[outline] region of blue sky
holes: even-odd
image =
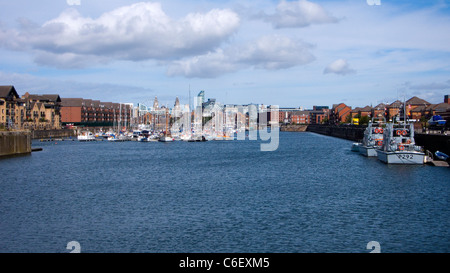
[[[0,85],[14,85],[20,94],[27,92],[40,94],[56,93],[63,97],[80,97],[107,101],[151,104],[156,95],[162,104],[173,105],[177,95],[182,103],[187,103],[190,88],[192,96],[204,89],[208,98],[214,98],[224,103],[245,104],[249,103],[310,108],[314,105],[328,105],[343,102],[353,107],[360,107],[417,96],[434,103],[442,102],[445,95],[450,93],[450,1],[393,1],[381,0],[381,5],[368,5],[366,0],[341,1],[231,0],[227,1],[193,0],[136,1],[118,0],[76,0],[0,1]]]

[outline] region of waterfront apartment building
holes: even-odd
[[[352,110],[351,106],[348,106],[344,103],[340,103],[338,104],[333,104],[332,108],[330,111],[330,116],[329,120],[331,124],[336,124],[345,123]]]
[[[129,126],[131,120],[133,108],[131,104],[104,102],[97,100],[78,98],[61,98],[61,122],[65,125],[70,124],[78,126]]]
[[[373,108],[369,106],[364,106],[366,107],[357,107],[351,111],[352,118],[354,118],[358,116],[360,117],[369,116],[367,117],[372,117],[374,113],[373,112]]]
[[[296,111],[292,113],[291,118],[291,123],[296,124],[310,124],[310,111],[306,110],[304,111]]]
[[[61,105],[61,97],[57,94],[43,94],[45,95],[30,94],[27,92],[22,96],[22,100],[25,110],[25,119],[20,126],[24,129],[39,130],[60,129],[61,127],[60,109]]]
[[[379,103],[379,104],[372,108],[372,117],[376,117],[378,118],[380,117],[384,117],[387,105],[383,103]]]
[[[0,86],[0,128],[7,128],[12,129],[20,125],[24,115],[22,102],[19,101],[20,98],[14,86]]]
[[[313,106],[313,110],[310,111],[310,123],[313,124],[320,124],[326,121],[326,119],[329,119],[330,113],[330,111],[329,106]]]
[[[431,104],[427,106],[420,106],[416,107],[410,111],[410,117],[411,119],[415,119],[417,121],[424,120],[422,119],[428,120],[434,115],[440,115],[445,119],[450,122],[450,103],[442,102],[444,103],[435,104]]]

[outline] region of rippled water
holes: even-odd
[[[382,252],[450,252],[449,169],[429,166],[389,166],[373,158],[366,158],[350,151],[350,141],[310,133],[281,132],[279,149],[274,152],[261,152],[258,141],[229,141],[154,143],[125,142],[121,143],[100,142],[84,143],[73,141],[33,143],[33,147],[43,147],[43,151],[27,156],[0,160],[1,177],[0,188],[0,252],[67,252],[66,246],[69,241],[79,241],[82,252],[367,252],[366,246],[369,241],[379,241]]]

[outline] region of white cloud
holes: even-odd
[[[330,15],[323,7],[318,4],[310,2],[306,0],[302,0],[289,2],[283,0],[277,5],[275,14],[266,14],[262,13],[255,17],[263,19],[268,22],[272,23],[275,28],[288,28],[305,27],[314,24],[334,23],[338,21],[338,19]]]
[[[224,49],[220,49],[203,55],[174,62],[170,65],[167,74],[171,76],[183,75],[187,77],[212,78],[227,73],[234,72],[240,69],[245,69],[251,67],[259,69],[275,70],[284,69],[312,62],[315,58],[310,51],[311,46],[300,41],[294,41],[290,38],[278,35],[271,35],[262,37],[257,40],[242,46],[234,46]]]
[[[353,74],[357,72],[355,70],[350,68],[350,66],[346,60],[344,59],[338,59],[331,63],[324,69],[323,73],[325,74],[332,73],[340,75],[341,75]]]
[[[191,13],[179,20],[172,19],[163,11],[159,3],[146,2],[129,5],[105,13],[96,19],[84,17],[74,9],[68,9],[52,20],[48,21],[41,26],[28,26],[19,30],[4,30],[0,32],[0,37],[4,36],[9,38],[3,45],[13,49],[33,50],[37,53],[36,60],[41,64],[54,66],[58,62],[58,67],[72,67],[73,57],[85,57],[96,56],[102,59],[118,59],[135,61],[152,59],[161,60],[178,58],[191,55],[205,53],[215,48],[230,37],[239,28],[240,20],[237,14],[228,9],[213,9],[206,13]],[[52,55],[58,57],[53,59],[43,58]]]

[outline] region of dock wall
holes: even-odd
[[[290,124],[286,125],[282,124],[280,128],[280,131],[295,132],[305,132],[307,130],[308,126],[309,125],[292,125]]]
[[[77,135],[76,131],[72,129],[62,129],[58,130],[35,130],[31,132],[31,135],[32,139],[40,139],[57,138],[61,138],[76,137]]]
[[[295,131],[299,132],[304,131],[317,133],[325,135],[332,136],[349,140],[354,141],[361,141],[364,135],[365,126],[342,126],[320,125],[284,125],[281,127],[281,131]],[[446,154],[450,155],[450,135],[438,134],[433,134],[415,133],[415,140],[416,144],[433,153],[438,150]]]
[[[365,127],[361,126],[340,126],[324,125],[320,125],[310,124],[312,125],[308,125],[306,131],[311,132],[317,133],[325,135],[337,137],[349,140],[355,141],[359,141],[363,138],[364,134]]]
[[[0,131],[0,157],[7,156],[11,156],[23,154],[27,154],[31,153],[31,131]]]
[[[424,133],[418,134],[416,133],[414,138],[417,145],[422,146],[427,150],[431,151],[433,153],[438,150],[448,155],[450,155],[450,135],[436,134],[422,134]]]

